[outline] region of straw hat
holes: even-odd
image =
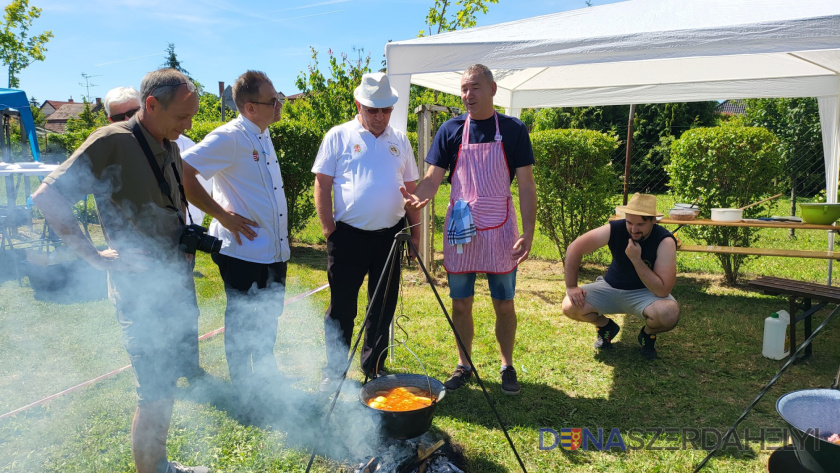
[[[656,195],[635,193],[630,199],[626,206],[619,206],[615,209],[624,213],[624,214],[628,214],[657,217],[664,215],[656,211]]]
[[[367,107],[378,108],[385,108],[394,105],[398,99],[397,91],[391,87],[388,76],[383,73],[368,73],[363,75],[360,85],[354,91],[354,98],[361,104]]]

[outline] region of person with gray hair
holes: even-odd
[[[182,166],[180,154],[172,141],[192,125],[191,120],[198,110],[199,102],[192,83],[181,73],[171,68],[148,73],[141,83],[141,108],[130,120],[118,122],[95,130],[73,155],[44,180],[32,198],[51,227],[71,249],[91,265],[108,273],[109,299],[114,303],[123,334],[122,342],[129,355],[135,376],[138,401],[131,429],[131,445],[137,473],[204,473],[210,470],[203,467],[187,467],[167,459],[166,440],[172,414],[177,379],[185,374],[185,360],[197,357],[198,344],[183,344],[199,316],[192,271],[192,256],[178,246],[184,230],[184,214],[187,202],[178,188]],[[89,193],[94,194],[107,247],[100,251],[82,232],[74,215],[72,203]]]
[[[108,91],[105,97],[103,104],[108,119],[111,123],[123,121],[130,119],[141,107],[141,96],[139,92],[132,87],[117,87]]]
[[[367,291],[370,310],[364,328],[365,334],[360,356],[362,370],[371,378],[383,373],[385,357],[381,356],[388,345],[388,329],[396,309],[400,275],[399,265],[389,275],[389,280],[374,299],[375,290],[381,274],[388,264],[389,251],[396,235],[405,229],[407,216],[410,225],[419,222],[419,215],[413,210],[406,211],[400,191],[401,186],[413,191],[418,175],[412,148],[405,134],[388,125],[398,96],[385,73],[369,73],[363,75],[361,83],[353,92],[358,113],[353,119],[328,131],[321,144],[312,169],[315,174],[315,204],[327,246],[327,274],[331,292],[330,303],[324,318],[325,341],[327,362],[322,371],[321,391],[333,391],[344,372],[357,313],[358,293],[366,275],[368,279]],[[419,227],[413,226],[411,230],[414,246],[419,243]]]
[[[214,218],[208,232],[223,241],[221,251],[212,256],[223,280],[227,301],[225,313],[225,351],[232,384],[237,387],[245,419],[256,422],[275,405],[276,385],[284,381],[280,374],[274,354],[279,318],[283,311],[287,263],[290,255],[287,205],[278,158],[267,126],[279,120],[284,100],[265,74],[258,71],[247,71],[236,80],[231,90],[240,116],[209,133],[204,139],[184,153],[184,184],[187,198],[200,209]],[[213,179],[218,193],[211,196],[201,185],[198,178]]]

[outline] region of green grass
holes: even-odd
[[[658,361],[646,362],[638,355],[635,338],[642,321],[626,315],[615,318],[622,327],[614,350],[605,354],[593,353],[594,330],[561,316],[559,308],[564,292],[562,269],[552,243],[536,237],[532,257],[519,271],[517,289],[518,332],[515,360],[523,394],[511,398],[500,393],[498,352],[493,333],[494,316],[484,278],[479,279],[475,306],[476,334],[473,359],[529,471],[614,472],[689,472],[707,455],[703,449],[608,451],[539,450],[540,428],[618,428],[626,440],[639,429],[672,428],[728,428],[783,363],[760,356],[764,317],[788,305],[784,299],[721,285],[721,273],[711,255],[678,254],[679,275],[674,295],[681,304],[682,320],[675,331],[660,336]],[[13,279],[0,283],[0,415],[129,363],[112,306],[107,300],[66,305],[35,300],[32,288]],[[0,472],[133,472],[129,443],[130,420],[135,403],[131,373],[126,372],[0,421]],[[219,471],[262,472],[304,471],[309,455],[296,426],[258,427],[239,422],[223,405],[184,395],[177,400],[169,440],[169,456],[186,464],[205,464]],[[471,472],[518,471],[517,463],[476,382],[446,396],[438,408],[432,430],[462,447]],[[283,372],[298,379],[293,386],[300,397],[321,402],[317,389],[323,357],[323,313],[328,303],[328,290],[288,306],[281,318],[276,354]],[[424,283],[415,265],[405,272],[400,312],[409,317],[402,324],[409,335],[407,345],[416,352],[432,376],[444,380],[456,362],[453,337],[429,286]],[[840,358],[840,327],[834,322],[814,342],[814,357],[791,367],[744,421],[739,430],[784,427],[773,406],[778,396],[796,389],[830,386]],[[287,292],[289,297],[326,283],[326,255],[317,221],[311,223],[293,249]],[[196,272],[201,334],[223,325],[224,297],[216,268],[207,256],[199,256]],[[763,274],[825,283],[826,262],[817,260],[765,258],[751,260],[745,267],[748,276]],[[728,451],[712,460],[704,472],[762,472],[770,452],[753,445],[747,452]],[[763,230],[760,245],[825,249],[824,232],[797,231],[797,241],[788,241],[786,230]],[[202,366],[225,384],[228,378],[222,335],[200,343]],[[345,457],[318,458],[312,471],[340,471],[349,465]],[[398,349],[392,366],[414,372],[422,370],[407,352]],[[603,256],[592,258],[580,276],[588,282],[604,271]],[[345,437],[367,438],[368,434],[361,426],[343,425]],[[438,269],[434,274],[449,311],[445,275]],[[680,447],[674,438],[658,441],[656,446]],[[339,410],[357,401],[346,395],[339,401]],[[446,188],[436,202],[439,215],[443,213]],[[815,316],[817,325],[829,314],[825,309]],[[352,378],[362,380],[354,368]]]

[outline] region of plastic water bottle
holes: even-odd
[[[776,360],[781,360],[788,356],[790,351],[788,333],[788,327],[790,323],[790,316],[788,312],[784,310],[780,310],[765,319],[764,326],[763,346],[762,353],[765,357]]]

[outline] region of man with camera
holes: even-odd
[[[271,391],[266,388],[281,380],[273,350],[276,339],[279,316],[283,310],[287,262],[290,256],[287,222],[287,206],[278,159],[267,128],[279,119],[284,99],[263,72],[247,71],[238,78],[232,88],[233,98],[240,113],[237,118],[215,129],[200,142],[184,153],[185,191],[190,202],[213,217],[209,232],[223,241],[221,251],[213,256],[224,282],[227,301],[225,316],[225,350],[232,383],[239,388],[243,401],[257,413]],[[211,197],[196,179],[199,175],[207,179],[213,178],[219,193]]]
[[[171,142],[191,126],[191,119],[198,112],[199,101],[192,81],[174,69],[162,69],[146,74],[141,83],[141,108],[131,120],[118,122],[94,131],[67,161],[46,178],[33,196],[33,200],[55,232],[81,257],[95,267],[108,272],[109,297],[115,305],[123,333],[123,343],[130,357],[136,378],[138,402],[131,430],[132,453],[138,473],[207,472],[203,467],[186,467],[166,459],[166,439],[172,413],[177,378],[184,375],[185,360],[197,357],[197,344],[184,343],[198,316],[192,269],[192,256],[179,246],[185,230],[185,200],[180,184],[182,162],[177,147]],[[90,192],[94,195],[107,248],[99,251],[82,232],[74,215],[72,205]]]

